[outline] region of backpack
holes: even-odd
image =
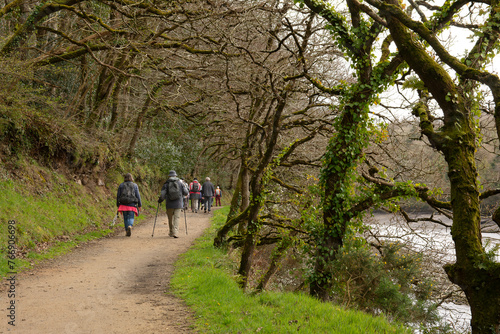
[[[172,180],[173,181],[168,181],[167,190],[167,195],[169,200],[171,201],[175,201],[181,198],[182,196],[182,191],[181,186],[179,183],[179,182]]]
[[[192,189],[190,189],[194,192],[199,192],[199,183],[196,181],[194,181],[192,185]]]
[[[215,195],[218,196],[222,195],[221,194],[221,189],[216,189],[215,191]]]
[[[125,182],[124,181],[122,190],[120,196],[118,200],[118,203],[122,205],[134,205],[138,203],[138,199],[136,198],[135,193],[134,184],[131,182]]]

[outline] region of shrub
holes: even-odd
[[[333,297],[336,302],[345,306],[359,309],[369,313],[376,314],[383,313],[394,320],[413,325],[421,324],[425,326],[434,324],[439,321],[435,305],[430,299],[433,282],[425,276],[421,269],[421,255],[404,251],[402,244],[394,243],[383,245],[376,254],[367,244],[360,243],[358,238],[351,238],[345,245],[333,265],[337,273],[334,280]]]

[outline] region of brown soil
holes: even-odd
[[[46,262],[29,271],[17,274],[15,278],[15,299],[8,297],[8,282],[1,287],[0,308],[0,333],[45,334],[85,334],[90,333],[101,334],[118,333],[122,334],[179,333],[195,333],[191,326],[192,314],[183,302],[169,292],[169,282],[173,269],[173,265],[179,254],[184,253],[209,225],[209,214],[195,213],[187,213],[188,231],[186,236],[184,216],[179,227],[179,238],[169,238],[166,214],[158,216],[154,233],[152,238],[153,218],[133,228],[132,237],[126,237],[124,232],[112,237],[90,242],[68,254]],[[15,303],[15,326],[8,325],[8,308],[13,299]]]

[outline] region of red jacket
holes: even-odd
[[[201,195],[201,185],[198,181],[194,181],[189,184],[189,190],[190,194],[197,194]],[[198,184],[198,191],[193,191],[193,184],[196,183]]]

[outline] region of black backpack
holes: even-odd
[[[170,180],[172,181],[168,181],[167,190],[167,194],[168,198],[170,201],[174,201],[179,200],[182,196],[182,191],[181,186],[177,180]]]
[[[198,192],[199,190],[199,183],[196,181],[194,181],[192,185],[192,191],[194,192]]]
[[[124,181],[123,186],[118,202],[121,205],[134,205],[138,203],[138,199],[136,198],[135,193],[134,184],[131,182],[125,182]]]

